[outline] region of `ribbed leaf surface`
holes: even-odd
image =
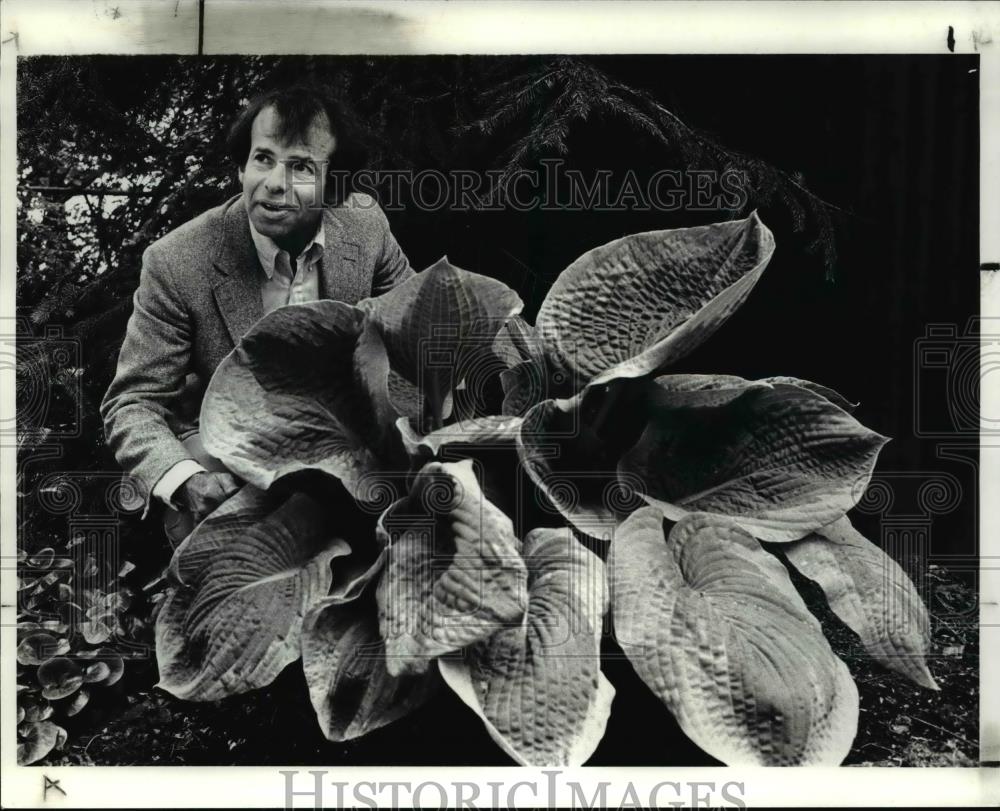
[[[613,613],[617,639],[641,678],[668,707],[688,736],[707,752],[729,765],[838,765],[849,752],[858,726],[858,693],[846,666],[834,655],[819,626],[794,589],[783,566],[732,521],[700,513],[683,518],[665,538],[661,513],[644,507],[624,522],[612,546],[610,562]]]
[[[484,497],[473,472],[471,460],[446,464],[432,462],[424,466],[415,480],[410,496],[393,506],[381,519],[378,531],[386,545],[387,565],[377,590],[381,633],[386,642],[389,672],[394,675],[424,671],[433,657],[460,649],[513,624],[520,623],[526,607],[526,572],[510,519]]]
[[[587,379],[602,382],[616,378],[643,376],[681,358],[709,337],[742,304],[761,275],[775,249],[772,235],[755,214],[746,219],[703,226],[632,234],[585,253],[564,270],[549,291],[539,311],[536,327],[553,357],[564,358]]]
[[[163,604],[156,620],[156,650],[160,677],[159,686],[181,699],[208,701],[266,686],[300,654],[299,635],[304,614],[328,593],[333,579],[331,559],[351,552],[346,542],[336,539],[328,517],[320,504],[299,493],[284,500],[247,485],[206,519],[176,550],[170,571],[178,584]]]
[[[519,764],[535,766],[578,766],[588,759],[602,738],[615,691],[600,670],[600,636],[607,600],[604,564],[598,557],[579,544],[568,530],[538,529],[527,534],[522,550],[529,575],[528,613],[524,623],[498,633],[466,650],[465,657],[438,660],[446,682],[484,721],[491,735]]]
[[[621,459],[618,470],[625,476],[642,482],[643,496],[673,521],[690,512],[707,512],[734,517],[758,538],[778,542],[795,540],[837,519],[856,504],[870,479],[879,450],[888,439],[866,428],[826,398],[799,386],[745,382],[717,385],[717,379],[706,376],[704,389],[691,384],[700,376],[662,376],[655,381],[659,388],[643,435]]]
[[[460,381],[456,374],[465,364],[466,355],[492,343],[508,317],[520,312],[523,304],[515,292],[500,281],[455,267],[443,259],[382,296],[364,301],[363,307],[377,322],[388,352],[392,368],[408,381],[417,386],[430,407],[429,424],[439,426],[443,418],[445,398]]]
[[[279,308],[258,321],[239,345],[220,365],[210,381],[202,405],[200,424],[205,448],[239,476],[264,490],[281,475],[314,468],[338,477],[352,495],[358,493],[357,480],[379,466],[371,447],[378,447],[380,408],[370,400],[372,391],[356,384],[355,350],[363,325],[363,312],[342,302],[322,301]]]
[[[433,669],[424,674],[395,677],[387,671],[384,643],[379,634],[377,606],[371,597],[347,602],[337,598],[330,598],[313,608],[305,618],[302,633],[303,667],[312,702],[324,736],[333,741],[344,741],[359,737],[394,721],[420,706],[434,691],[439,681]]]

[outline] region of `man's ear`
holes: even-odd
[[[241,186],[242,186],[244,178],[244,172],[243,168],[238,168],[238,179]]]

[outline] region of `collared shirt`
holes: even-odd
[[[309,302],[319,300],[319,266],[325,250],[325,229],[321,218],[316,234],[293,264],[288,252],[282,249],[270,238],[259,233],[250,221],[250,231],[260,263],[266,276],[262,286],[262,302],[264,316],[282,305]]]
[[[260,263],[266,277],[262,284],[262,302],[264,316],[283,305],[318,301],[320,292],[319,285],[320,265],[325,249],[325,234],[323,221],[321,218],[316,234],[293,264],[288,252],[282,249],[270,238],[259,233],[250,221],[250,231]],[[192,475],[206,470],[200,463],[190,458],[177,463],[165,473],[153,488],[153,494],[172,507],[176,507],[173,498],[180,485]]]

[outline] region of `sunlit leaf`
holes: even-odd
[[[468,648],[464,656],[438,660],[447,684],[483,719],[491,735],[518,764],[536,766],[576,766],[588,759],[602,738],[615,690],[600,671],[600,637],[607,599],[604,565],[598,557],[581,546],[567,530],[537,529],[524,538],[523,554],[528,574],[528,612],[524,624],[503,631]]]
[[[124,662],[121,656],[114,651],[108,648],[99,648],[96,652],[101,659],[102,663],[108,667],[109,672],[104,681],[105,686],[111,686],[115,684],[122,678],[125,668]]]
[[[84,683],[97,683],[105,681],[111,674],[111,669],[108,663],[102,661],[98,661],[86,666],[84,673]]]
[[[35,696],[24,698],[19,698],[19,702],[23,701],[23,708],[25,712],[25,720],[29,722],[36,722],[45,720],[51,717],[54,713],[54,709],[48,699]]]
[[[41,760],[60,744],[60,740],[65,740],[65,730],[50,721],[42,721],[34,723],[28,723],[19,728],[20,738],[17,745],[17,760],[20,765],[27,765]]]
[[[89,702],[89,693],[84,689],[80,689],[73,697],[71,701],[65,710],[65,714],[70,717],[75,716],[84,709]]]
[[[410,495],[389,509],[378,528],[386,548],[387,564],[377,590],[381,634],[386,642],[388,672],[393,675],[423,672],[434,657],[465,647],[521,620],[526,606],[526,572],[510,519],[484,497],[469,460],[444,464],[436,462],[426,464],[415,479]]]
[[[622,525],[614,541],[609,562],[616,638],[641,678],[668,707],[687,735],[708,753],[729,765],[838,765],[849,752],[858,726],[858,693],[845,665],[834,655],[818,624],[794,589],[784,567],[732,521],[707,514],[689,514],[664,535],[664,517],[654,508],[643,508],[632,515]]]
[[[704,226],[631,234],[585,253],[564,270],[549,291],[539,311],[535,326],[552,354],[568,359],[568,365],[596,383],[622,377],[637,377],[659,370],[690,352],[722,325],[747,297],[766,266],[775,247],[772,234],[754,213],[746,219]]]
[[[161,687],[181,699],[208,701],[266,686],[300,654],[299,638],[303,614],[327,594],[333,580],[330,560],[350,553],[349,545],[336,537],[335,526],[324,507],[302,493],[286,497],[264,493],[249,484],[206,519],[175,551],[171,568],[178,585],[160,609],[156,623],[156,647]]]
[[[55,559],[55,549],[51,547],[45,547],[34,554],[34,555],[27,558],[27,564],[30,568],[38,570],[45,570],[52,566]]]
[[[40,665],[51,658],[63,655],[70,650],[69,642],[65,639],[58,639],[47,632],[31,633],[21,641],[18,646],[16,656],[18,662],[23,665]]]
[[[931,689],[939,689],[927,666],[926,659],[931,643],[930,620],[922,599],[904,570],[889,556],[854,529],[849,519],[845,517],[801,540],[783,546],[782,550],[797,570],[821,586],[834,613],[859,635],[867,652],[883,665],[902,674],[921,686]]]
[[[105,642],[113,636],[115,625],[115,619],[112,614],[104,613],[100,613],[92,617],[88,616],[80,625],[81,631],[86,642],[90,644],[100,644]]]
[[[46,699],[53,700],[65,698],[76,692],[82,685],[84,681],[84,673],[78,664],[72,660],[65,657],[56,657],[40,665],[37,673],[38,681],[43,686],[42,694]]]
[[[45,620],[40,623],[41,630],[59,636],[64,635],[69,631],[70,627],[68,623],[61,620]]]

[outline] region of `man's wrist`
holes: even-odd
[[[174,509],[183,509],[183,504],[179,503],[180,489],[189,478],[198,473],[207,472],[205,467],[193,459],[186,459],[176,463],[162,476],[153,489],[153,495],[160,499],[168,506]]]

